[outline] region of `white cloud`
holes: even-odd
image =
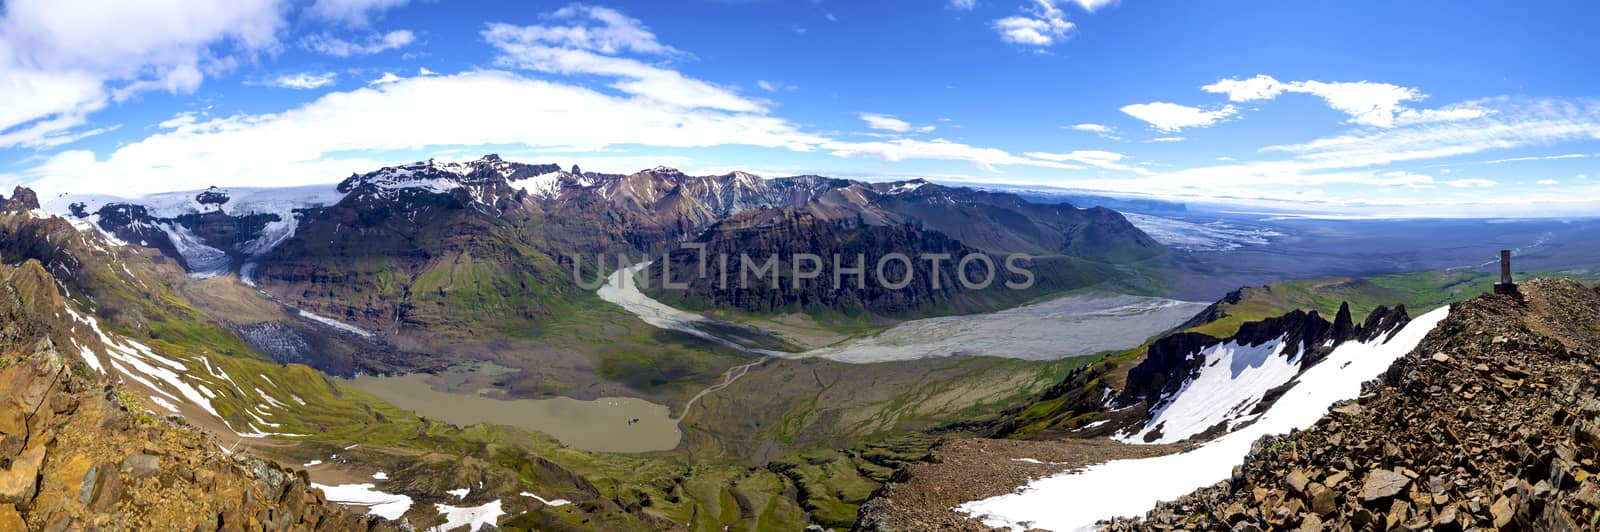
[[[1233,106],[1229,105],[1216,109],[1207,109],[1187,106],[1166,102],[1151,102],[1153,103],[1127,105],[1121,108],[1122,112],[1148,123],[1153,127],[1163,132],[1176,132],[1186,128],[1207,127],[1226,120],[1238,112]]]
[[[308,49],[331,56],[344,57],[371,55],[408,46],[415,41],[415,34],[408,30],[396,30],[381,34],[376,33],[367,35],[362,42],[347,41],[326,33],[308,36],[302,41],[302,45]]]
[[[1077,4],[1086,11],[1093,12],[1104,6],[1117,4],[1120,0],[1069,0],[1073,3]]]
[[[280,76],[271,81],[270,84],[278,87],[305,90],[320,88],[334,84],[335,74],[330,72],[321,74],[303,73],[290,74]]]
[[[1234,103],[1272,99],[1286,92],[1310,94],[1320,97],[1331,107],[1350,116],[1350,123],[1387,128],[1398,125],[1479,118],[1488,112],[1484,109],[1470,104],[1434,109],[1419,110],[1406,107],[1402,102],[1419,101],[1427,97],[1419,89],[1366,81],[1344,82],[1299,81],[1285,83],[1265,74],[1246,79],[1224,79],[1201,88],[1208,92],[1226,94]]]
[[[576,86],[525,78],[506,72],[480,71],[451,75],[406,78],[374,87],[327,94],[309,103],[282,112],[201,120],[191,114],[173,118],[160,133],[119,147],[102,158],[83,150],[67,150],[24,172],[42,194],[91,190],[124,195],[203,188],[214,183],[219,168],[229,169],[229,184],[236,186],[285,186],[329,182],[391,162],[355,154],[387,151],[506,145],[600,150],[610,146],[645,145],[673,148],[743,145],[808,151],[827,141],[823,138],[803,133],[782,119],[754,114],[684,109],[645,98],[619,97]],[[489,116],[496,120],[464,119]],[[108,183],[109,174],[120,178]],[[844,143],[828,149],[844,149]]]
[[[1146,141],[1152,143],[1166,143],[1181,142],[1187,139],[1186,137],[1178,136],[1167,136],[1163,137],[1157,137]]]
[[[830,141],[822,143],[820,147],[839,157],[873,157],[895,162],[911,159],[922,159],[966,161],[985,171],[998,172],[997,165],[1023,165],[1062,169],[1082,169],[1082,166],[1018,156],[996,148],[976,147],[943,139],[924,140],[908,139],[895,139],[884,141],[862,142],[850,142]]]
[[[1415,189],[1432,188],[1436,183],[1435,179],[1431,176],[1401,171],[1395,171],[1393,172],[1385,172],[1372,183],[1382,187],[1407,187]]]
[[[1081,123],[1069,126],[1063,126],[1064,128],[1078,131],[1089,132],[1106,139],[1113,140],[1121,140],[1121,137],[1117,135],[1115,129],[1105,125],[1090,123]]]
[[[1501,164],[1513,162],[1577,159],[1594,157],[1600,154],[1584,153],[1567,154],[1543,156],[1531,156],[1507,158],[1484,161],[1479,164]]]
[[[321,19],[345,23],[357,26],[364,26],[368,24],[372,16],[386,10],[403,6],[408,3],[408,0],[317,0],[306,12],[312,16]]]
[[[949,0],[949,6],[955,9],[971,11],[976,6],[976,0]]]
[[[1121,162],[1129,157],[1120,153],[1098,150],[1076,150],[1068,153],[1030,152],[1023,154],[1029,157],[1058,162],[1074,162],[1105,169],[1134,172],[1142,175],[1150,172],[1143,168],[1129,166]]]
[[[1497,186],[1498,182],[1486,179],[1456,179],[1458,180],[1447,181],[1443,184],[1459,188],[1485,188]]]
[[[651,55],[673,55],[682,53],[670,46],[660,43],[654,34],[638,20],[627,16],[619,11],[604,7],[574,4],[543,16],[550,20],[568,22],[572,25],[534,25],[517,28],[517,40],[526,43],[537,43],[555,47],[583,50],[609,55],[630,52]]]
[[[758,88],[768,92],[793,91],[799,88],[795,85],[765,80],[757,80],[756,84]]]
[[[87,115],[142,92],[156,90],[187,94],[197,89],[208,72],[219,71],[231,63],[231,54],[254,54],[277,46],[276,34],[284,25],[281,0],[130,2],[101,2],[89,0],[13,0],[5,3],[0,21],[0,99],[0,147],[26,146],[47,147],[94,133],[69,131],[87,125]]]
[[[869,128],[905,133],[911,130],[912,126],[907,122],[891,116],[871,113],[861,113],[857,116],[866,123]]]
[[[367,83],[370,86],[375,86],[398,82],[404,79],[391,72],[385,72],[382,76]]]
[[[1055,0],[1035,0],[1033,5],[1027,9],[1024,15],[1006,17],[992,22],[993,29],[1000,34],[1002,40],[1008,43],[1043,48],[1065,41],[1075,26],[1072,22],[1066,20],[1064,12],[1054,4]]]
[[[1326,168],[1349,168],[1375,166],[1402,161],[1423,160],[1480,153],[1485,151],[1590,139],[1600,139],[1600,104],[1590,101],[1576,103],[1546,100],[1522,101],[1499,99],[1472,103],[1486,107],[1496,106],[1495,110],[1477,119],[1457,121],[1425,123],[1372,132],[1360,132],[1324,138],[1301,144],[1268,146],[1261,151],[1292,153],[1300,159]]]
[[[1561,181],[1552,179],[1543,179],[1536,181],[1536,184],[1541,185],[1548,186],[1559,185]]]
[[[677,55],[682,53],[657,41],[654,35],[638,21],[611,9],[576,5],[556,11],[546,18],[572,23],[566,26],[490,24],[482,33],[485,40],[502,52],[496,61],[499,65],[559,74],[586,74],[619,78],[610,87],[625,93],[687,108],[707,108],[741,112],[763,112],[763,105],[714,84],[685,76],[678,72],[629,58],[611,55],[626,52],[656,55]]]
[[[425,67],[420,67],[418,70],[418,76],[428,76],[437,75],[437,73]]]

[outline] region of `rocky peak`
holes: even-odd
[[[223,205],[229,202],[231,198],[226,190],[219,188],[215,186],[211,186],[206,189],[195,196],[195,201],[203,206],[213,206],[219,209]]]
[[[424,161],[384,168],[364,174],[354,174],[339,184],[337,190],[344,194],[357,193],[361,196],[391,197],[402,192],[418,193],[448,194],[465,188],[475,201],[492,204],[491,196],[511,192],[510,182],[532,176],[560,172],[557,165],[533,165],[506,161],[492,153],[476,160],[464,162],[442,162],[432,158]]]
[[[10,199],[0,198],[0,209],[9,212],[24,212],[41,208],[37,195],[32,189],[20,185],[15,187]]]

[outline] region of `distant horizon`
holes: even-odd
[[[626,170],[584,168],[583,164],[554,162],[554,157],[525,159],[492,153],[471,157],[436,156],[402,162],[390,162],[361,171],[352,172],[335,179],[282,186],[262,185],[230,185],[221,180],[202,187],[170,190],[154,190],[137,194],[83,193],[36,188],[33,183],[16,183],[36,191],[46,205],[65,195],[81,197],[111,197],[130,200],[172,194],[197,193],[211,187],[234,190],[309,189],[336,185],[349,177],[388,168],[433,160],[449,163],[474,161],[493,155],[509,161],[527,164],[551,164],[566,170],[578,165],[584,172],[617,175],[627,175],[663,167],[694,176],[725,175],[734,172],[743,172],[770,179],[815,175],[823,177],[881,183],[922,180],[940,185],[1010,193],[1074,196],[1097,196],[1115,200],[1152,201],[1202,208],[1198,213],[1255,216],[1284,219],[1355,221],[1412,220],[1535,220],[1600,218],[1600,210],[1587,212],[1582,205],[1575,206],[1572,211],[1550,210],[1547,205],[1531,205],[1539,211],[1526,214],[1482,214],[1455,212],[1421,211],[1425,208],[1451,208],[1454,204],[1413,205],[1352,204],[1324,206],[1314,202],[1291,202],[1242,198],[1222,198],[1161,195],[1144,193],[1073,188],[1048,184],[969,181],[944,176],[916,175],[826,174],[815,172],[783,173],[779,174],[738,168],[710,170],[684,169],[662,164]]]

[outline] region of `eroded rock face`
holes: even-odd
[[[1359,400],[1338,405],[1312,429],[1259,440],[1233,478],[1157,508],[1142,520],[1111,523],[1111,529],[1187,528],[1192,529],[1422,529],[1573,530],[1600,528],[1600,483],[1595,460],[1600,453],[1600,293],[1569,280],[1538,280],[1522,284],[1522,299],[1490,294],[1452,307],[1451,313],[1413,352],[1398,360],[1384,376],[1365,385]]]
[[[141,399],[101,380],[78,359],[57,351],[58,341],[82,341],[59,321],[63,304],[48,274],[32,260],[19,267],[0,266],[0,530],[362,530],[390,527],[389,523],[348,512],[312,488],[304,474],[246,454],[229,452],[217,439],[177,418],[159,418],[139,404]]]

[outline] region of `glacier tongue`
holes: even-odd
[[[1347,342],[1337,347],[1326,359],[1302,373],[1294,385],[1253,424],[1186,452],[1149,458],[1113,461],[1035,481],[1015,493],[965,503],[954,510],[981,519],[986,526],[1011,529],[1092,530],[1100,520],[1141,515],[1161,501],[1171,500],[1228,478],[1234,465],[1241,463],[1255,441],[1264,435],[1281,434],[1313,425],[1333,403],[1360,395],[1361,384],[1383,373],[1395,360],[1411,351],[1449,314],[1446,306],[1414,319],[1390,339],[1382,336],[1368,342]]]

